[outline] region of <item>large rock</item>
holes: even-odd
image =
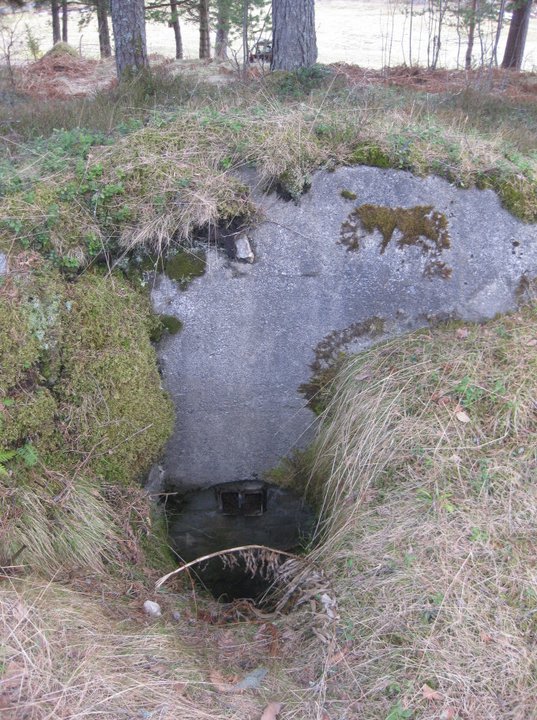
[[[165,338],[159,349],[165,383],[177,406],[177,426],[165,454],[164,471],[169,485],[196,487],[246,478],[265,471],[310,437],[314,417],[298,387],[310,379],[312,364],[321,365],[344,348],[357,349],[379,339],[449,317],[478,321],[515,308],[521,278],[537,274],[537,227],[524,225],[503,209],[493,191],[461,190],[438,178],[419,179],[406,172],[360,167],[316,174],[311,190],[297,206],[272,196],[263,199],[267,220],[250,236],[257,252],[254,265],[231,261],[218,250],[209,249],[207,272],[183,291],[165,275],[158,276],[152,296],[156,311],[177,317],[185,324],[181,334]],[[399,215],[384,211],[389,207],[411,210]],[[412,237],[413,225],[430,236]],[[389,226],[395,217],[397,227],[390,237]]]

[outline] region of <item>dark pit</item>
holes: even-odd
[[[181,563],[187,563],[202,557],[234,548],[255,545],[290,553],[300,553],[312,535],[315,519],[313,511],[301,497],[291,491],[255,479],[217,485],[185,494],[168,506],[169,532],[172,547]],[[267,553],[261,550],[229,553],[195,564],[190,571],[217,599],[226,602],[242,598],[248,598],[260,603],[274,583],[274,574],[267,566]],[[285,555],[279,556],[273,555],[272,567],[286,559]]]

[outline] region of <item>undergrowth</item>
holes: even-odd
[[[89,272],[71,282],[34,252],[10,255],[10,268],[0,288],[0,430],[2,459],[0,475],[0,565],[9,564],[15,556],[25,565],[47,573],[81,564],[95,568],[120,557],[125,546],[120,538],[126,527],[121,506],[129,516],[131,505],[140,503],[135,485],[158,456],[173,426],[171,404],[162,389],[150,336],[155,325],[147,299],[119,277]],[[123,486],[131,486],[116,513],[113,509]]]
[[[323,426],[312,450],[315,456],[309,490],[322,509],[318,532],[321,543],[312,555],[333,568],[339,602],[339,645],[344,658],[328,678],[334,708],[350,699],[349,688],[354,688],[353,706],[360,718],[513,718],[535,718],[537,585],[535,477],[537,436],[535,401],[537,312],[529,306],[517,314],[479,326],[449,326],[419,333],[378,346],[345,362],[326,391]]]
[[[260,185],[295,201],[307,190],[314,170],[348,164],[366,164],[441,176],[461,187],[491,188],[498,193],[506,208],[525,221],[537,221],[536,146],[528,132],[537,127],[537,118],[532,110],[502,98],[500,105],[511,105],[512,115],[498,109],[487,124],[482,117],[473,119],[471,94],[458,104],[440,95],[431,97],[375,86],[350,85],[327,68],[303,79],[281,73],[249,85],[234,84],[224,89],[200,88],[194,93],[181,82],[156,73],[131,86],[65,105],[80,107],[78,125],[69,119],[69,111],[50,135],[31,138],[29,127],[19,128],[20,141],[15,124],[7,122],[7,142],[0,168],[0,188],[4,195],[0,219],[0,245],[4,250],[14,243],[45,253],[61,265],[76,270],[102,255],[117,257],[128,250],[165,252],[171,244],[188,242],[216,225],[235,232],[240,225],[254,224],[258,216],[248,188],[240,181],[242,171],[255,167]],[[120,113],[106,130],[92,113],[119,92],[118,107],[126,109],[129,96],[135,105],[145,96],[143,113],[132,112],[128,120]],[[168,99],[180,93],[180,102],[171,108]],[[155,106],[151,109],[146,98],[153,93]],[[499,101],[488,98],[489,107],[497,108]],[[45,126],[48,109],[42,109]]]

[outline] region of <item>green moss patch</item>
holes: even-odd
[[[127,483],[143,474],[157,457],[171,430],[173,418],[169,400],[161,389],[155,354],[150,342],[151,320],[148,300],[117,278],[110,280],[88,274],[69,287],[70,309],[64,336],[63,364],[64,368],[60,394],[64,413],[69,417],[69,438],[81,453],[94,453],[91,465],[96,473],[114,482]]]
[[[169,278],[177,282],[182,290],[186,290],[188,286],[195,278],[204,275],[206,268],[206,254],[204,249],[181,249],[175,254],[169,257],[166,261],[164,267],[164,271]]]
[[[341,190],[340,194],[343,199],[349,200],[351,201],[356,200],[357,196],[356,193],[353,192],[346,189],[342,189],[344,190]]]
[[[444,214],[437,211],[431,206],[417,206],[410,208],[395,208],[370,204],[364,204],[352,211],[341,227],[340,242],[350,250],[358,250],[364,233],[371,234],[377,231],[382,237],[380,249],[382,255],[397,231],[397,245],[401,247],[413,245],[418,247],[429,257],[425,272],[426,276],[448,278],[451,274],[451,268],[440,259],[442,251],[450,248],[451,244],[448,229],[448,221]]]
[[[24,545],[28,548],[23,562],[51,568],[94,557],[96,563],[112,554],[107,546],[115,532],[109,498],[112,486],[135,484],[157,458],[173,427],[172,404],[162,389],[150,333],[154,323],[147,297],[136,291],[122,278],[87,273],[74,281],[66,280],[58,270],[34,255],[23,254],[10,259],[10,274],[1,289],[0,300],[0,471],[0,505],[4,548],[8,558]]]
[[[364,165],[382,168],[389,168],[394,167],[394,163],[388,154],[378,146],[373,144],[360,144],[352,150],[347,159],[348,164],[357,165]]]

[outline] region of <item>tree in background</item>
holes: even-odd
[[[58,0],[51,0],[52,25],[53,39],[53,45],[61,41],[60,13],[60,6]]]
[[[231,28],[231,19],[233,0],[217,0],[216,34],[215,43],[215,58],[222,60],[226,60],[228,55],[229,36]]]
[[[162,23],[173,29],[175,45],[175,55],[176,59],[183,59],[183,47],[182,36],[179,18],[179,14],[184,3],[184,0],[154,0],[149,0],[145,6],[145,13],[146,19],[155,22]],[[189,3],[189,11],[191,8]]]
[[[61,6],[62,12],[61,18],[62,32],[62,41],[66,43],[68,42],[68,4],[67,0],[62,0]]]
[[[314,65],[317,59],[317,51],[314,10],[314,0],[272,0],[273,45],[272,50],[273,54],[271,70],[295,70]]]
[[[120,81],[129,75],[139,72],[148,66],[145,25],[144,0],[111,0],[111,10],[115,49],[117,76]]]
[[[506,46],[502,63],[502,68],[521,70],[524,52],[532,6],[532,0],[518,0],[513,3],[512,9],[513,9],[511,22]]]
[[[209,22],[209,12],[210,0],[199,0],[199,6],[198,10],[199,16],[199,59],[211,59],[211,48]]]
[[[101,58],[107,58],[111,57],[112,53],[108,20],[109,6],[108,0],[96,0],[95,4],[97,15],[98,32],[100,53]]]
[[[177,0],[170,0],[170,17],[169,26],[173,28],[175,41],[175,55],[176,59],[183,59],[183,48],[181,30],[179,20]]]
[[[223,60],[228,59],[230,44],[241,36],[247,51],[250,42],[254,42],[265,32],[270,31],[270,3],[265,0],[217,0],[216,5],[211,14],[211,23],[216,28],[215,51],[215,58]]]

